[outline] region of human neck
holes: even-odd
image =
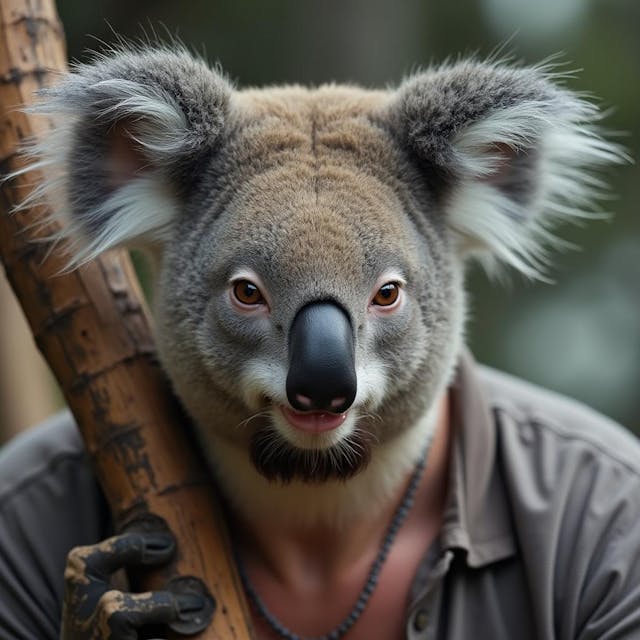
[[[412,464],[404,468],[398,479],[382,498],[367,508],[365,489],[372,481],[366,477],[359,487],[350,487],[355,496],[360,492],[365,504],[354,510],[351,517],[300,519],[282,517],[263,511],[235,510],[233,527],[240,552],[249,567],[260,567],[281,582],[303,588],[309,581],[328,584],[361,563],[365,570],[375,556],[398,506],[402,500],[415,467],[416,453],[431,439],[426,466],[417,488],[413,508],[404,528],[420,523],[436,521],[441,515],[446,489],[449,431],[448,403],[444,394],[437,406],[437,411],[430,419],[429,432],[423,433],[418,448],[412,448]],[[354,478],[333,488],[344,491],[358,479]],[[336,500],[347,500],[350,496],[335,496]],[[379,465],[390,461],[380,460]]]

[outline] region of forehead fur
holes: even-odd
[[[307,88],[296,86],[245,90],[234,93],[231,98],[228,131],[228,156],[232,156],[237,166],[250,171],[252,166],[261,170],[290,161],[301,163],[310,170],[316,170],[333,162],[344,166],[348,154],[349,165],[354,169],[389,179],[390,170],[399,164],[397,143],[389,129],[387,112],[391,102],[391,95],[382,91],[370,91],[354,87],[326,85],[318,88]]]
[[[413,234],[404,214],[410,196],[404,176],[409,169],[383,118],[390,96],[385,92],[346,87],[324,86],[316,89],[289,87],[237,92],[232,98],[229,133],[218,159],[216,173],[224,176],[234,194],[227,212],[227,236],[232,245],[240,238],[248,256],[259,257],[272,269],[283,263],[289,277],[297,270],[311,273],[319,282],[346,273],[361,277],[376,277],[380,268],[407,265],[407,247],[411,247]]]
[[[234,92],[232,99],[232,109],[239,109],[246,117],[263,118],[272,116],[302,128],[311,122],[318,124],[325,123],[330,119],[341,121],[379,114],[390,103],[391,93],[381,90],[370,90],[355,86],[328,84],[317,87],[308,87],[297,85],[261,88],[249,88]]]

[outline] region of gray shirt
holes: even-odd
[[[634,437],[610,421],[579,404],[494,371],[478,367],[466,354],[461,360],[451,393],[454,440],[448,501],[440,537],[418,569],[407,611],[406,636],[412,639],[483,640],[574,639],[587,640],[640,639],[640,444]],[[96,542],[112,533],[105,502],[92,476],[71,418],[65,413],[14,441],[0,452],[0,640],[55,640],[58,636],[65,558],[71,547]]]

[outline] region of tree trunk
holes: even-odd
[[[250,639],[249,618],[218,505],[205,468],[184,433],[184,422],[155,359],[149,316],[127,254],[114,251],[76,270],[59,276],[64,259],[54,253],[47,257],[47,242],[38,241],[55,230],[56,224],[46,219],[47,211],[43,205],[8,216],[8,211],[30,193],[41,177],[33,171],[2,185],[0,213],[0,256],[10,282],[26,314],[38,346],[53,371],[80,428],[97,476],[119,527],[150,512],[164,519],[178,540],[178,552],[172,566],[148,575],[143,588],[161,588],[176,575],[200,577],[218,604],[210,626],[196,637],[202,639]],[[3,175],[25,165],[16,148],[26,139],[44,134],[52,123],[17,110],[32,101],[34,91],[54,80],[55,73],[67,70],[63,31],[52,0],[0,0],[0,160]]]

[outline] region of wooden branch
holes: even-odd
[[[149,317],[127,254],[115,251],[70,273],[59,275],[64,259],[56,254],[46,257],[48,245],[37,240],[56,230],[43,205],[11,216],[8,211],[27,196],[41,177],[34,171],[2,185],[0,212],[0,255],[11,284],[27,316],[37,344],[55,374],[82,433],[97,475],[118,525],[150,512],[165,519],[178,541],[178,555],[171,566],[150,576],[144,588],[161,588],[176,574],[201,577],[218,605],[210,627],[196,637],[202,639],[247,639],[251,637],[248,613],[215,496],[203,465],[196,457],[180,428],[184,421],[173,402],[164,377],[156,363]],[[42,118],[33,118],[17,109],[33,100],[33,92],[55,79],[55,73],[67,70],[63,32],[53,0],[1,0],[0,13],[0,170],[5,175],[23,166],[24,160],[16,151],[25,139],[44,134],[51,124]]]

